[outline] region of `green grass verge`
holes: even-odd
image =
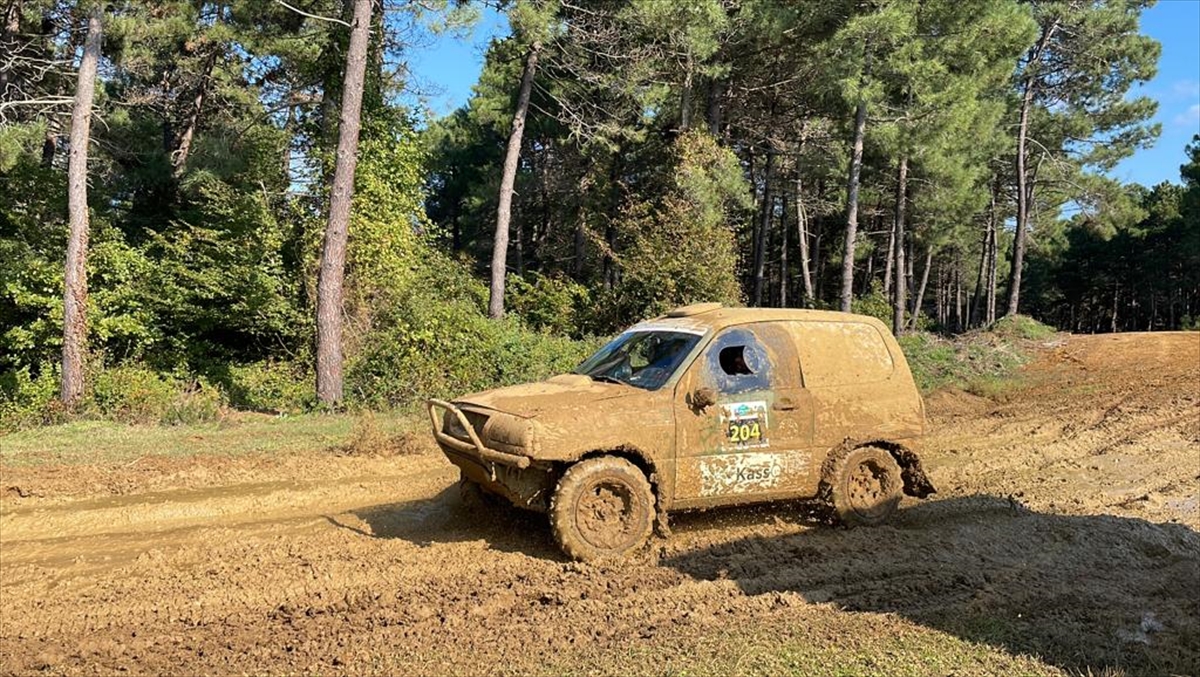
[[[157,456],[282,454],[324,450],[347,454],[371,454],[392,446],[408,446],[415,435],[426,434],[427,420],[410,410],[383,414],[307,414],[291,416],[239,415],[217,422],[182,425],[132,425],[107,421],[80,421],[23,430],[0,436],[0,463],[12,466],[43,463],[78,464],[115,464],[147,456]]]
[[[1004,401],[1021,384],[1016,371],[1030,359],[1030,344],[1050,338],[1056,330],[1027,317],[1019,316],[1000,320],[989,329],[965,334],[949,339],[928,332],[917,332],[901,336],[899,341],[908,361],[915,381],[922,392],[927,393],[946,387],[955,387],[980,396]]]

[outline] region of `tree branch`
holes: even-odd
[[[349,23],[338,18],[328,17],[310,13],[295,7],[282,0],[275,0],[276,3],[292,11],[308,18],[340,24],[347,27],[352,27]]]

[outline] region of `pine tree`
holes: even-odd
[[[89,235],[88,192],[88,147],[91,140],[90,129],[97,71],[101,50],[103,9],[99,4],[86,9],[87,30],[81,58],[71,122],[68,188],[70,232],[67,246],[64,283],[64,301],[61,399],[67,406],[74,406],[82,395],[84,383],[83,367],[87,349],[87,258]]]
[[[330,203],[318,281],[317,324],[317,351],[316,366],[318,399],[328,407],[340,403],[343,397],[343,316],[343,286],[347,239],[357,160],[361,113],[373,0],[354,0],[353,18],[350,30],[350,43],[347,52],[338,134],[336,166],[330,197]]]
[[[1022,273],[1033,204],[1038,196],[1039,176],[1029,165],[1029,140],[1036,140],[1041,155],[1052,163],[1050,181],[1080,181],[1080,173],[1090,166],[1103,171],[1157,137],[1160,128],[1148,123],[1157,105],[1145,96],[1126,100],[1126,94],[1135,83],[1147,81],[1156,73],[1160,44],[1138,32],[1139,15],[1151,0],[1076,0],[1072,2],[1033,2],[1028,6],[1040,29],[1039,37],[1020,62],[1015,77],[1020,102],[1017,114],[1015,167],[1017,204],[1015,241],[1009,279],[1007,314],[1019,312]],[[1054,213],[1053,204],[1043,211]]]

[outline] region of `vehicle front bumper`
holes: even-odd
[[[479,484],[486,490],[506,498],[516,506],[542,512],[548,509],[549,496],[553,489],[555,479],[552,466],[545,463],[535,463],[531,457],[487,447],[460,408],[445,400],[429,399],[427,406],[435,439],[448,460],[460,469],[464,477]],[[464,440],[445,431],[443,423],[444,415],[455,416],[469,440]]]
[[[481,464],[485,462],[496,463],[522,469],[528,468],[531,464],[531,459],[527,456],[492,449],[485,446],[463,412],[453,404],[440,399],[428,399],[427,405],[435,438],[444,451],[451,450],[460,455],[471,457]],[[451,435],[443,430],[442,417],[438,415],[438,409],[455,416],[468,436],[470,441],[465,441]]]

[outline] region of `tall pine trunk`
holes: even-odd
[[[69,232],[65,263],[63,346],[60,396],[64,404],[74,407],[83,392],[83,372],[87,338],[87,288],[86,267],[89,233],[89,219],[87,199],[87,163],[91,116],[102,37],[102,5],[97,4],[90,10],[87,21],[87,31],[77,81],[72,114],[68,168],[68,196]]]
[[[180,135],[171,154],[172,173],[175,178],[181,177],[186,166],[201,113],[218,56],[219,48],[214,46],[211,53],[206,60],[204,72],[193,98],[192,105],[183,131]]]
[[[535,41],[529,48],[526,58],[504,162],[499,195],[491,267],[491,278],[489,304],[489,317],[496,319],[503,317],[507,254],[512,200],[526,117],[541,44]]]
[[[982,311],[983,311],[991,233],[995,212],[995,194],[993,190],[992,197],[991,210],[987,219],[981,244],[981,249],[978,269],[975,286],[972,296],[972,311],[968,318],[968,326],[975,326],[983,322]]]
[[[844,255],[842,270],[842,282],[840,300],[840,308],[842,312],[851,312],[853,296],[854,259],[858,222],[858,199],[867,113],[867,105],[865,99],[860,99],[856,108],[854,132],[847,195],[847,217],[846,221]]]
[[[780,248],[779,283],[779,307],[787,308],[788,304],[788,233],[786,219],[788,211],[788,203],[786,191],[781,198],[781,205],[779,229],[781,240]]]
[[[985,323],[989,326],[995,323],[996,317],[997,289],[996,290],[998,259],[998,241],[997,226],[993,226],[991,230],[989,244],[986,313]]]
[[[894,227],[888,231],[888,241],[885,256],[884,285],[884,292],[887,297],[891,298],[893,282],[893,268],[895,253],[895,231]]]
[[[796,200],[797,232],[799,241],[801,270],[805,307],[811,307],[814,296],[814,290],[810,268],[809,241],[806,212],[804,206],[802,178],[798,175],[796,181]]]
[[[1025,76],[1023,83],[1024,87],[1020,108],[1016,156],[1017,208],[1013,255],[1009,280],[1008,316],[1018,314],[1023,264],[1028,230],[1029,204],[1032,193],[1028,184],[1029,178],[1027,174],[1027,143],[1029,128],[1029,119],[1034,101],[1036,89],[1036,79],[1030,74]],[[1057,20],[1046,27],[1034,48],[1026,68],[1032,68],[1041,61],[1042,54],[1052,38],[1058,26]]]
[[[765,260],[765,250],[773,207],[773,197],[771,193],[771,186],[774,161],[774,153],[768,149],[764,173],[762,207],[760,222],[755,232],[754,243],[754,266],[753,303],[757,308],[762,306]]]
[[[328,42],[324,45],[318,62],[323,65],[321,77],[322,96],[319,109],[320,143],[323,149],[332,146],[338,131],[337,122],[342,94],[339,88],[338,75],[345,77],[344,69],[337,68],[334,64],[345,63],[339,35],[331,31]],[[356,3],[352,0],[342,0],[342,9],[340,20],[348,25],[353,21]],[[329,172],[328,163],[324,163],[323,177],[327,182],[332,178]]]
[[[329,213],[324,238],[317,290],[317,396],[322,405],[335,405],[343,399],[343,354],[342,350],[344,269],[350,212],[353,196],[369,35],[373,0],[354,0],[353,19],[344,75],[334,177],[331,189]]]
[[[823,284],[825,276],[825,266],[826,260],[822,258],[822,240],[824,233],[819,230],[813,240],[813,262],[815,267],[814,284],[814,298],[823,298]]]
[[[1022,100],[1018,133],[1018,142],[1016,158],[1017,188],[1017,209],[1013,256],[1009,280],[1009,293],[1007,314],[1014,315],[1018,312],[1020,291],[1028,225],[1028,196],[1026,165],[1026,145],[1029,117],[1033,93],[1032,84],[1026,83],[1026,92]]]
[[[932,245],[927,249],[920,282],[912,306],[908,326],[913,329],[917,329],[917,325],[922,309],[925,295],[932,265],[932,260],[934,252]]]
[[[961,259],[961,253],[956,250],[954,261],[953,281],[954,287],[954,306],[955,330],[960,331],[964,330],[963,297]]]
[[[905,328],[906,288],[904,247],[908,161],[907,156],[902,156],[898,164],[893,238],[895,246],[896,259],[895,264],[896,275],[895,279],[892,327],[894,335],[899,336]]]
[[[945,301],[944,265],[939,261],[935,293],[935,310],[938,324],[944,327],[946,322]]]

